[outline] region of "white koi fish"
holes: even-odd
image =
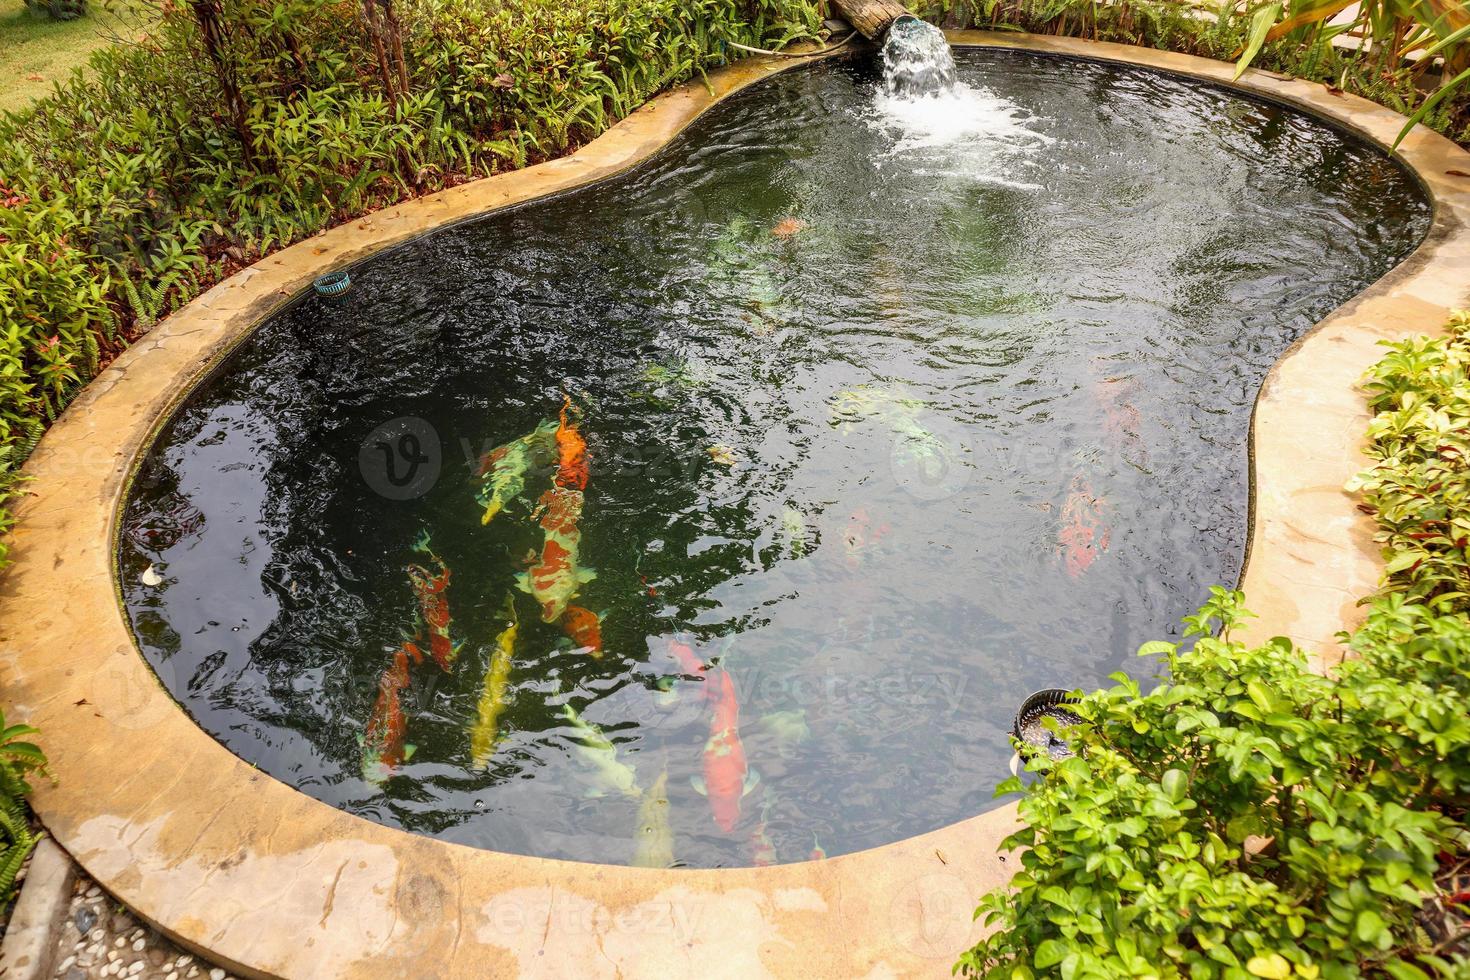
[[[637,838],[633,866],[652,868],[668,868],[674,866],[674,840],[669,821],[669,802],[666,789],[667,773],[665,769],[644,797],[638,813]]]
[[[637,784],[636,772],[632,767],[618,759],[616,746],[608,739],[598,727],[583,720],[573,707],[565,705],[562,711],[564,718],[579,732],[572,742],[579,755],[596,774],[599,780],[607,787],[627,796],[640,797],[643,793]],[[594,789],[587,794],[593,796],[605,795],[602,790]]]

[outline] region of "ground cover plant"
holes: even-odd
[[[956,971],[982,977],[1324,977],[1384,976],[1404,980],[1470,975],[1464,870],[1470,862],[1470,617],[1470,466],[1470,315],[1459,314],[1445,336],[1397,342],[1369,376],[1372,465],[1353,482],[1377,521],[1387,561],[1386,588],[1372,600],[1365,624],[1345,638],[1353,656],[1324,675],[1283,637],[1253,648],[1230,637],[1246,615],[1241,594],[1220,589],[1186,626],[1194,646],[1148,643],[1140,652],[1166,658],[1169,680],[1147,693],[1122,674],[1114,687],[1086,696],[1076,708],[1085,723],[1069,733],[1080,754],[1066,761],[1034,763],[1045,775],[1025,788],[1019,811],[1026,826],[1006,846],[1027,848],[1012,886],[987,895],[977,913],[998,930],[962,956]]]

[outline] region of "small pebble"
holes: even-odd
[[[186,954],[178,957],[175,964],[178,968],[182,969],[192,963],[192,954]]]
[[[178,980],[179,975],[176,969],[166,975],[165,980]]]
[[[145,941],[140,938],[134,941],[131,945],[132,950],[135,952],[142,952],[145,946]]]
[[[210,980],[224,980],[225,974],[225,970],[218,968],[210,970],[209,974]]]
[[[76,961],[77,957],[75,955],[71,955],[62,961],[55,972],[59,975],[65,973]]]
[[[146,956],[149,963],[156,968],[163,969],[165,960],[167,955],[165,950],[160,946],[154,946],[147,951]]]
[[[95,928],[88,934],[88,938],[95,943],[101,942],[104,938],[105,934],[103,930],[99,928]]]
[[[126,974],[129,976],[135,976],[143,971],[146,964],[141,959],[131,964],[127,969]]]
[[[97,916],[94,910],[86,906],[80,906],[74,914],[73,921],[79,932],[84,936],[93,930],[97,920]]]
[[[106,957],[109,963],[115,962],[119,959],[120,953],[116,950],[107,950]]]
[[[126,939],[122,936],[118,936],[115,940],[113,945],[118,948],[123,947],[126,943]]]
[[[68,971],[63,980],[87,980],[87,974],[85,970],[79,967],[73,967]]]
[[[186,979],[191,978],[198,976],[198,967],[191,966],[188,971],[186,975]]]
[[[85,897],[90,898],[97,897],[100,893],[100,888],[94,885],[85,891]]]

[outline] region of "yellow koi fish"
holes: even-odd
[[[480,489],[476,497],[485,507],[481,525],[489,524],[506,504],[524,492],[527,475],[531,470],[549,465],[558,457],[555,437],[559,423],[548,420],[526,435],[494,449],[482,458],[478,474]]]
[[[505,614],[510,621],[497,638],[478,703],[476,719],[469,731],[472,768],[479,770],[487,766],[499,740],[498,720],[505,707],[513,652],[518,630],[518,623],[512,598],[508,596],[505,605]]]

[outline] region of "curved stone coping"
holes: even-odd
[[[39,725],[57,780],[39,786],[33,803],[50,831],[103,886],[178,941],[246,975],[318,978],[361,976],[942,976],[978,931],[970,915],[979,893],[1007,879],[1012,868],[995,846],[1016,824],[1009,806],[906,841],[821,862],[752,869],[661,871],[556,861],[471,849],[388,828],[329,807],[254,770],[211,739],[168,696],[134,646],[114,584],[114,536],[127,478],[162,417],[254,325],[320,273],[449,223],[612,175],[646,158],[719,99],[792,62],[758,58],[662,96],[571,157],[484,180],[379,212],[282,251],[229,279],[166,320],[101,374],[53,427],[25,467],[34,495],[17,505],[11,567],[0,581],[0,685],[15,717]],[[1470,169],[1470,156],[1438,136],[1419,131],[1402,150],[1436,200],[1434,230],[1412,259],[1329,318],[1276,366],[1264,387],[1255,420],[1257,505],[1247,586],[1267,632],[1318,643],[1352,621],[1354,599],[1374,587],[1378,566],[1370,527],[1339,488],[1355,469],[1367,417],[1354,383],[1378,355],[1372,341],[1435,328],[1464,296],[1470,260],[1470,181],[1444,172]],[[1363,100],[1329,95],[1322,87],[1252,71],[1235,87],[1314,111],[1384,143],[1396,134],[1401,118]],[[1144,49],[1060,39],[965,32],[952,40],[1128,62],[1229,84],[1230,65]]]

